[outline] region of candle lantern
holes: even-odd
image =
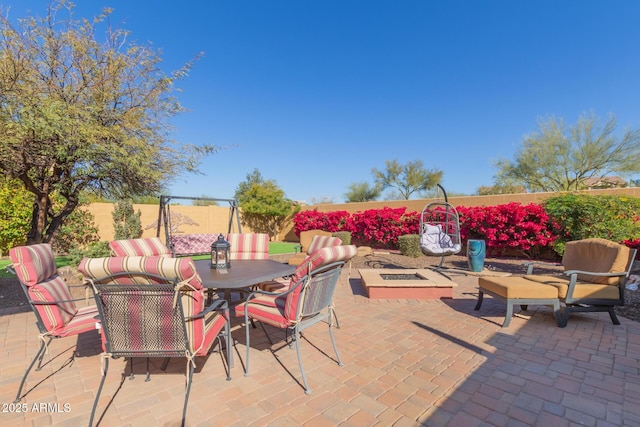
[[[230,243],[225,240],[223,234],[220,234],[217,239],[211,246],[211,268],[219,270],[225,270],[231,266],[230,261]]]

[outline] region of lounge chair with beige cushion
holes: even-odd
[[[528,304],[555,304],[553,296],[565,307],[561,315],[557,317],[558,326],[565,327],[572,312],[607,312],[615,326],[620,324],[615,313],[615,306],[624,306],[624,288],[636,255],[636,250],[602,238],[590,238],[567,243],[562,260],[563,275],[557,276],[532,274],[536,263],[527,263],[527,274],[521,277],[479,277],[479,295],[476,310],[480,309],[484,292],[507,301],[507,317],[503,326],[508,326],[511,315],[511,307],[515,304],[521,304],[525,310]]]

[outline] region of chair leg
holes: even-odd
[[[555,319],[558,326],[561,327],[562,317],[560,307],[560,303],[557,301],[555,301],[553,306],[554,314]]]
[[[162,363],[161,368],[163,371],[167,371],[166,370],[170,361],[170,357],[166,357],[163,361],[163,365]]]
[[[39,360],[38,367],[36,371],[41,369],[40,365],[43,358],[46,350],[46,346],[44,341],[42,341],[39,349],[31,363],[27,369],[23,377],[18,390],[14,403],[18,403],[20,401],[21,397],[22,390],[28,375],[35,364],[37,360]]]
[[[305,390],[305,394],[311,394],[311,390],[308,385],[305,373],[303,366],[300,347],[300,335],[298,325],[296,325],[294,333],[295,335],[295,343],[297,355],[298,360],[302,377],[303,383]]]
[[[344,366],[338,351],[337,348],[334,337],[333,330],[333,324],[334,320],[335,320],[337,324],[337,316],[335,312],[331,307],[329,310],[329,332],[333,348],[337,358],[339,367],[340,366]]]
[[[558,326],[562,328],[566,327],[567,325],[570,314],[570,308],[567,306],[565,306],[564,310],[558,323]]]
[[[502,326],[503,328],[509,326],[513,313],[513,303],[507,301],[505,319]]]
[[[331,323],[329,325],[329,331],[331,342],[338,361],[338,365],[340,366],[344,366],[344,364],[342,361],[337,348],[335,341]]]
[[[608,310],[608,312],[612,321],[614,325],[620,325],[620,322],[617,317],[615,312],[615,308],[612,306],[610,306]]]
[[[181,426],[183,427],[185,426],[186,416],[188,405],[188,400],[189,398],[193,375],[194,371],[194,367],[191,361],[187,361],[189,368],[189,372],[188,374],[186,387],[184,404],[182,418]]]
[[[133,380],[135,377],[133,367],[134,361],[132,357],[128,359],[130,360],[130,362],[131,370],[129,378],[129,380]]]
[[[38,360],[38,364],[36,368],[36,371],[40,371],[42,367],[42,362],[44,358],[46,351],[46,347],[51,343],[52,339],[51,337],[48,337],[48,340],[45,346],[45,351],[42,352]]]
[[[249,376],[249,369],[250,347],[250,337],[249,330],[250,324],[248,314],[245,309],[245,321],[246,343],[246,357],[244,374],[245,376]]]
[[[93,425],[93,421],[95,413],[101,392],[102,389],[105,381],[108,369],[109,363],[109,357],[105,358],[105,363],[103,373],[99,387],[97,391],[92,410],[90,417],[89,426],[90,427]]]
[[[226,343],[227,357],[227,381],[231,381],[230,371],[234,364],[232,356],[233,357],[231,349],[232,345],[231,329],[230,328],[229,321],[228,319],[225,328]]]
[[[145,382],[149,382],[150,380],[150,373],[149,364],[150,359],[148,356],[146,359],[146,375]]]

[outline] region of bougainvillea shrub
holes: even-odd
[[[511,203],[493,206],[471,207],[456,207],[460,220],[461,239],[464,246],[468,239],[485,239],[488,254],[495,256],[509,256],[542,257],[557,256],[563,253],[564,241],[590,237],[603,237],[640,249],[640,219],[638,208],[640,201],[627,198],[597,200],[595,195],[588,200],[578,199],[572,196],[563,196],[562,198],[552,199],[544,204],[529,204]],[[381,248],[398,248],[398,237],[409,234],[419,234],[419,212],[406,212],[406,207],[396,208],[385,207],[350,214],[346,211],[325,212],[309,211],[300,212],[294,218],[294,230],[298,236],[301,230],[320,229],[333,232],[340,231],[350,231],[355,244]],[[598,235],[599,230],[603,230],[604,235]]]
[[[347,222],[351,214],[346,211],[320,212],[316,210],[310,210],[306,211],[302,211],[296,214],[293,219],[295,235],[299,236],[301,231],[316,230],[322,230],[331,232],[344,231],[350,231],[347,227]]]
[[[460,218],[461,241],[465,242],[469,239],[485,239],[488,253],[494,255],[514,255],[519,253],[528,257],[539,254],[543,249],[551,247],[556,238],[555,233],[556,227],[541,205],[535,204],[523,205],[519,203],[510,203],[502,205],[474,207],[457,207]]]
[[[352,234],[352,239],[357,242],[375,247],[382,247],[397,248],[398,241],[398,237],[407,234],[417,234],[418,230],[418,213],[414,212],[406,213],[406,207],[394,208],[385,207],[381,209],[368,210],[354,213],[347,221],[349,229]]]

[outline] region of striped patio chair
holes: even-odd
[[[269,258],[269,235],[265,233],[229,233],[227,236],[227,240],[230,245],[230,260],[260,260]]]
[[[171,250],[157,237],[152,237],[150,238],[143,238],[119,240],[110,241],[108,244],[113,256],[119,257],[128,256],[158,256],[171,257],[173,256]]]
[[[52,248],[49,244],[35,244],[37,245],[15,247],[10,250],[10,256],[12,267],[18,278],[21,286],[36,317],[36,323],[39,333],[40,346],[33,360],[27,369],[22,379],[16,396],[15,403],[20,401],[23,388],[28,375],[37,361],[36,372],[41,369],[43,359],[52,340],[56,338],[63,338],[97,330],[98,312],[95,305],[80,307],[76,306],[69,287],[63,278],[58,275]]]
[[[291,277],[289,286],[282,292],[270,292],[260,289],[251,293],[243,304],[236,306],[236,316],[245,318],[246,348],[245,376],[249,374],[250,338],[250,320],[259,321],[269,340],[273,344],[263,324],[287,330],[286,345],[291,344],[290,339],[295,342],[298,360],[306,394],[310,394],[302,362],[300,347],[300,332],[313,325],[323,321],[327,323],[332,344],[339,366],[343,365],[336,346],[332,330],[336,319],[333,303],[333,294],[343,267],[346,262],[356,255],[358,249],[353,245],[343,245],[317,249],[299,266]]]
[[[185,357],[187,361],[187,379],[182,418],[184,426],[196,356],[206,356],[217,337],[222,348],[221,337],[226,341],[227,380],[230,380],[231,353],[231,341],[228,306],[226,301],[220,300],[205,308],[204,288],[191,258],[145,257],[84,258],[78,268],[93,288],[102,326],[103,336],[103,359],[102,379],[94,402],[90,421],[91,425],[106,376],[110,357],[147,358],[147,380],[149,380],[149,357],[166,357],[162,369],[166,369],[170,357]]]
[[[332,233],[322,230],[314,229],[312,230],[302,231],[299,236],[300,240],[300,244],[299,246],[300,252],[291,257],[288,261],[288,264],[298,266],[308,256],[315,250],[321,247],[340,245],[342,245],[342,241],[339,238],[337,243],[333,240],[327,240],[332,237]],[[296,248],[297,253],[298,248]]]

